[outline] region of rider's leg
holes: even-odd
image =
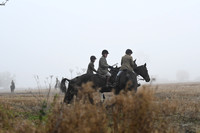
[[[109,86],[110,83],[109,82],[111,75],[109,72],[106,74],[107,79],[106,77],[106,86]]]
[[[119,71],[117,74],[116,78],[115,79],[114,87],[117,87],[119,84],[119,75],[120,75],[122,71]]]

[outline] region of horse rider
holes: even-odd
[[[136,65],[133,60],[133,57],[131,56],[133,52],[132,51],[131,49],[127,49],[125,52],[125,54],[121,59],[121,67],[117,75],[115,83],[115,86],[118,86],[119,82],[119,76],[123,70],[128,70],[134,72],[134,68]]]
[[[106,86],[109,86],[110,85],[109,80],[111,76],[111,74],[108,70],[108,68],[114,68],[112,66],[108,65],[107,60],[106,59],[109,53],[107,50],[103,50],[102,52],[102,56],[99,61],[99,66],[97,71],[99,75],[100,74],[106,76],[107,80],[106,78]]]
[[[96,72],[97,74],[97,71],[94,67],[94,63],[96,59],[96,57],[95,56],[91,56],[90,59],[90,63],[88,65],[87,72],[85,73],[90,74],[95,74],[92,72]]]

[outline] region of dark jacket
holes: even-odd
[[[93,70],[95,72],[97,72],[94,67],[94,62],[90,62],[88,65],[87,74],[93,74]]]
[[[126,55],[122,57],[121,62],[121,66],[120,70],[123,71],[121,70],[126,70],[133,71],[134,67],[134,62],[132,56],[128,55]]]
[[[102,56],[99,61],[99,66],[97,71],[98,73],[103,75],[107,74],[109,65],[108,66],[107,61],[105,57],[103,56]]]

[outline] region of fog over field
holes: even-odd
[[[38,75],[42,85],[45,79],[51,75],[59,78],[66,77],[70,78],[84,72],[89,62],[89,57],[94,54],[97,58],[95,65],[96,70],[98,67],[98,61],[101,56],[101,50],[106,49],[110,52],[107,59],[109,66],[116,63],[120,64],[121,57],[125,54],[125,50],[129,48],[133,50],[132,58],[137,59],[137,64],[140,65],[147,63],[147,67],[151,76],[156,78],[158,82],[193,82],[200,81],[200,23],[200,0],[195,0],[191,1],[173,0],[164,1],[156,0],[146,1],[142,0],[138,1],[128,0],[124,1],[108,0],[95,1],[91,0],[75,0],[71,1],[61,0],[54,1],[50,0],[44,0],[40,1],[32,0],[9,0],[5,6],[0,6],[0,74],[7,72],[13,77],[16,83],[16,87],[33,87],[37,86],[34,76]],[[0,4],[4,1],[0,0]]]

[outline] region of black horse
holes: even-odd
[[[77,77],[71,80],[70,80],[66,78],[64,78],[61,82],[61,89],[64,93],[65,92],[64,102],[70,103],[73,98],[74,95],[77,95],[78,91],[78,87],[79,89],[83,83],[86,83],[91,81],[92,83],[93,81],[93,85],[92,88],[96,89],[101,88],[100,92],[103,93],[106,89],[107,92],[107,88],[109,90],[111,90],[111,87],[106,86],[106,77],[103,76],[98,74],[84,74],[82,75]],[[69,82],[68,87],[68,89],[66,88],[65,83],[67,81]],[[104,91],[102,91],[103,89]]]
[[[142,77],[146,80],[144,81],[149,82],[150,80],[147,68],[146,69],[146,64],[135,68],[134,71],[137,73],[134,73],[130,71],[124,71],[120,74],[119,79],[119,85],[117,86],[106,86],[106,77],[103,76],[98,74],[84,74],[75,78],[71,80],[64,78],[61,82],[61,88],[60,88],[65,94],[64,102],[70,103],[73,98],[74,95],[77,95],[78,91],[78,88],[84,83],[86,83],[90,81],[93,82],[94,86],[93,87],[94,89],[101,88],[100,92],[102,93],[105,92],[111,92],[114,87],[115,91],[115,94],[119,94],[119,93],[122,89],[126,89],[130,90],[134,89],[136,92],[137,90],[138,85],[137,80],[137,75],[143,76]],[[110,78],[110,83],[112,84],[115,82],[117,74],[120,68],[116,67],[110,70],[111,75],[113,75]],[[65,83],[67,81],[69,82],[68,87],[68,89],[66,88]]]
[[[118,84],[116,85],[114,89],[115,89],[115,94],[119,94],[121,90],[125,89],[126,90],[130,90],[128,91],[134,90],[136,92],[138,87],[137,76],[139,75],[147,82],[151,81],[150,80],[147,68],[146,67],[146,62],[144,65],[138,66],[134,68],[134,72],[127,70],[122,71],[117,80]]]

